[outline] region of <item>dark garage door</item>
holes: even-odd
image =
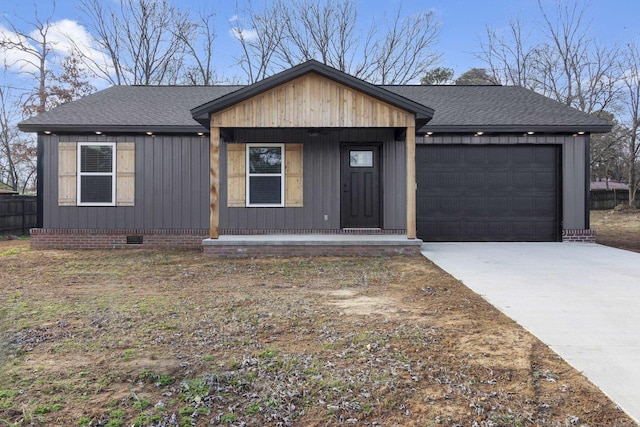
[[[425,241],[557,241],[560,235],[559,228],[560,147],[556,145],[418,145],[416,149],[417,207],[417,236]]]

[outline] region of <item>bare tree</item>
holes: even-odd
[[[27,94],[27,99],[25,103],[27,113],[38,113],[46,111],[49,107],[49,93],[47,89],[47,84],[52,75],[52,71],[49,65],[53,50],[52,43],[48,37],[52,27],[51,15],[44,20],[40,18],[36,8],[34,21],[28,23],[29,30],[25,31],[18,28],[14,22],[8,21],[12,34],[0,38],[0,49],[6,51],[17,51],[19,54],[13,62],[5,64],[6,68],[18,68],[21,74],[25,74],[31,76],[36,85],[33,91]]]
[[[248,18],[236,20],[232,31],[239,42],[243,53],[237,59],[238,63],[245,73],[249,83],[253,83],[264,78],[273,72],[272,61],[276,51],[283,42],[285,23],[280,21],[287,19],[286,9],[282,3],[276,2],[270,8],[260,12],[248,10],[244,13]]]
[[[624,146],[629,135],[629,131],[626,126],[619,122],[613,114],[609,112],[601,112],[597,115],[612,123],[612,131],[605,134],[595,134],[591,136],[590,145],[590,165],[592,181],[602,180],[603,179],[607,181],[612,180],[620,182],[626,181],[626,171],[624,150]]]
[[[487,27],[485,40],[481,41],[481,53],[476,55],[488,65],[488,71],[492,76],[494,80],[502,84],[523,86],[535,90],[536,86],[533,67],[536,50],[529,42],[529,34],[525,32],[523,23],[518,19],[510,19],[507,32],[503,32]]]
[[[96,42],[105,55],[106,61],[85,55],[84,59],[99,76],[114,84],[175,84],[183,71],[185,56],[188,49],[184,42],[193,38],[197,27],[191,23],[188,13],[173,6],[166,0],[120,0],[119,7],[112,7],[100,0],[81,0],[80,8],[88,20],[87,25],[95,37]]]
[[[321,1],[301,0],[277,0],[260,10],[250,9],[244,11],[245,18],[237,21],[233,29],[243,53],[238,60],[250,82],[259,80],[272,73],[308,60],[313,59],[373,83],[386,84],[400,84],[415,80],[436,64],[440,57],[435,48],[439,31],[433,12],[423,12],[403,19],[400,7],[390,20],[381,25],[374,22],[363,32],[358,26],[358,10],[354,0],[325,0]]]
[[[16,191],[24,193],[26,189],[32,187],[36,169],[35,143],[19,131],[16,124],[22,115],[21,111],[20,98],[12,95],[10,89],[0,87],[0,183]]]
[[[214,44],[216,38],[216,34],[213,23],[215,17],[215,13],[209,13],[201,12],[198,16],[197,21],[183,21],[178,23],[175,35],[181,40],[184,45],[187,57],[191,59],[186,67],[183,78],[188,83],[194,85],[210,85],[216,82],[214,63],[213,63],[215,55]]]
[[[545,25],[545,30],[548,41],[545,46],[539,49],[535,58],[538,63],[538,79],[545,94],[568,105],[589,113],[607,109],[616,96],[618,76],[616,50],[599,46],[589,33],[590,22],[587,17],[585,3],[575,0],[571,2],[557,2],[554,18],[544,9],[541,0],[537,0]]]
[[[12,145],[17,136],[15,127],[13,125],[14,113],[11,109],[11,105],[10,96],[7,89],[0,88],[0,183],[10,188],[15,191],[18,187],[19,176],[13,154]]]
[[[369,70],[370,75],[365,78],[373,83],[386,84],[403,84],[413,80],[424,74],[426,70],[434,66],[440,60],[440,56],[434,48],[437,43],[439,31],[433,12],[427,11],[402,19],[399,7],[392,22],[388,27],[386,33],[382,39],[373,44],[373,49],[368,56],[373,59],[374,68]]]
[[[625,150],[627,173],[627,177],[629,188],[629,204],[633,206],[637,206],[636,193],[640,187],[640,175],[638,170],[640,159],[640,142],[638,136],[640,129],[640,46],[636,43],[630,43],[625,50],[621,58],[621,66],[625,67],[623,80],[623,103],[626,108],[626,114],[628,118],[628,131]]]
[[[32,186],[36,170],[36,152],[35,141],[18,131],[17,123],[21,118],[41,113],[63,103],[68,102],[93,91],[93,87],[83,79],[84,75],[77,58],[70,54],[61,65],[59,59],[63,56],[61,47],[54,42],[56,29],[51,17],[53,10],[47,19],[41,19],[36,8],[35,16],[32,21],[25,21],[26,25],[24,29],[18,28],[17,21],[7,21],[10,31],[3,34],[0,38],[0,50],[11,54],[4,58],[15,58],[3,64],[4,81],[8,80],[6,75],[10,74],[19,81],[21,86],[34,82],[35,87],[18,91],[10,89],[8,85],[0,87],[0,181],[17,191],[23,192]]]
[[[511,19],[508,32],[504,33],[488,28],[486,38],[481,44],[481,51],[477,56],[487,64],[489,71],[496,80],[502,84],[511,84],[524,86],[567,105],[588,113],[604,111],[611,107],[616,98],[618,90],[619,68],[616,59],[618,52],[616,48],[600,46],[590,35],[590,21],[588,17],[587,4],[578,0],[557,0],[552,10],[547,9],[541,0],[537,0],[541,21],[539,27],[534,30],[543,36],[541,41],[535,44],[529,43],[529,34],[521,20]]]
[[[351,66],[358,40],[355,32],[357,16],[357,10],[353,0],[328,0],[323,3],[309,0],[295,0],[286,7],[282,1],[278,1],[277,10],[281,11],[285,30],[286,43],[279,46],[278,57],[287,66],[292,66],[310,59],[316,59],[342,71],[347,71]]]

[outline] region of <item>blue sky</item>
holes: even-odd
[[[484,66],[473,55],[479,48],[479,41],[485,32],[486,25],[495,28],[505,28],[510,18],[518,16],[525,22],[538,20],[537,0],[402,0],[403,14],[415,13],[426,9],[434,11],[441,26],[440,42],[438,46],[442,54],[442,66],[453,68],[457,75],[473,67]],[[622,43],[633,38],[640,39],[640,24],[637,23],[640,16],[640,0],[590,0],[589,5],[593,35],[605,43]],[[217,49],[219,49],[218,72],[228,77],[238,74],[232,67],[234,54],[232,49],[238,47],[230,33],[230,19],[235,13],[236,2],[242,8],[246,0],[173,0],[179,5],[196,10],[213,8],[216,12]],[[36,0],[17,1],[13,0],[3,0],[0,6],[0,13],[21,25],[21,20],[14,17],[28,21],[33,18],[33,11]],[[381,19],[385,12],[393,13],[400,0],[358,0],[361,20],[367,21],[372,18]],[[76,6],[78,2],[74,0],[58,0],[53,20],[68,19],[74,21],[81,21],[81,15]],[[52,1],[37,1],[38,7],[42,16],[47,17],[51,10]],[[553,4],[555,0],[542,0],[546,4]],[[253,0],[253,4],[260,4],[265,0]]]

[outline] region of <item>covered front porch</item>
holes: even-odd
[[[204,252],[210,255],[234,256],[295,255],[379,255],[419,252],[420,241],[416,240],[415,199],[415,130],[432,117],[434,110],[318,63],[311,61],[191,110],[193,117],[210,129],[210,238],[203,242]]]

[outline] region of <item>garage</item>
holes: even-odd
[[[561,216],[561,145],[437,145],[421,144],[416,147],[416,215],[417,237],[425,241],[559,241],[561,236],[560,220]]]

